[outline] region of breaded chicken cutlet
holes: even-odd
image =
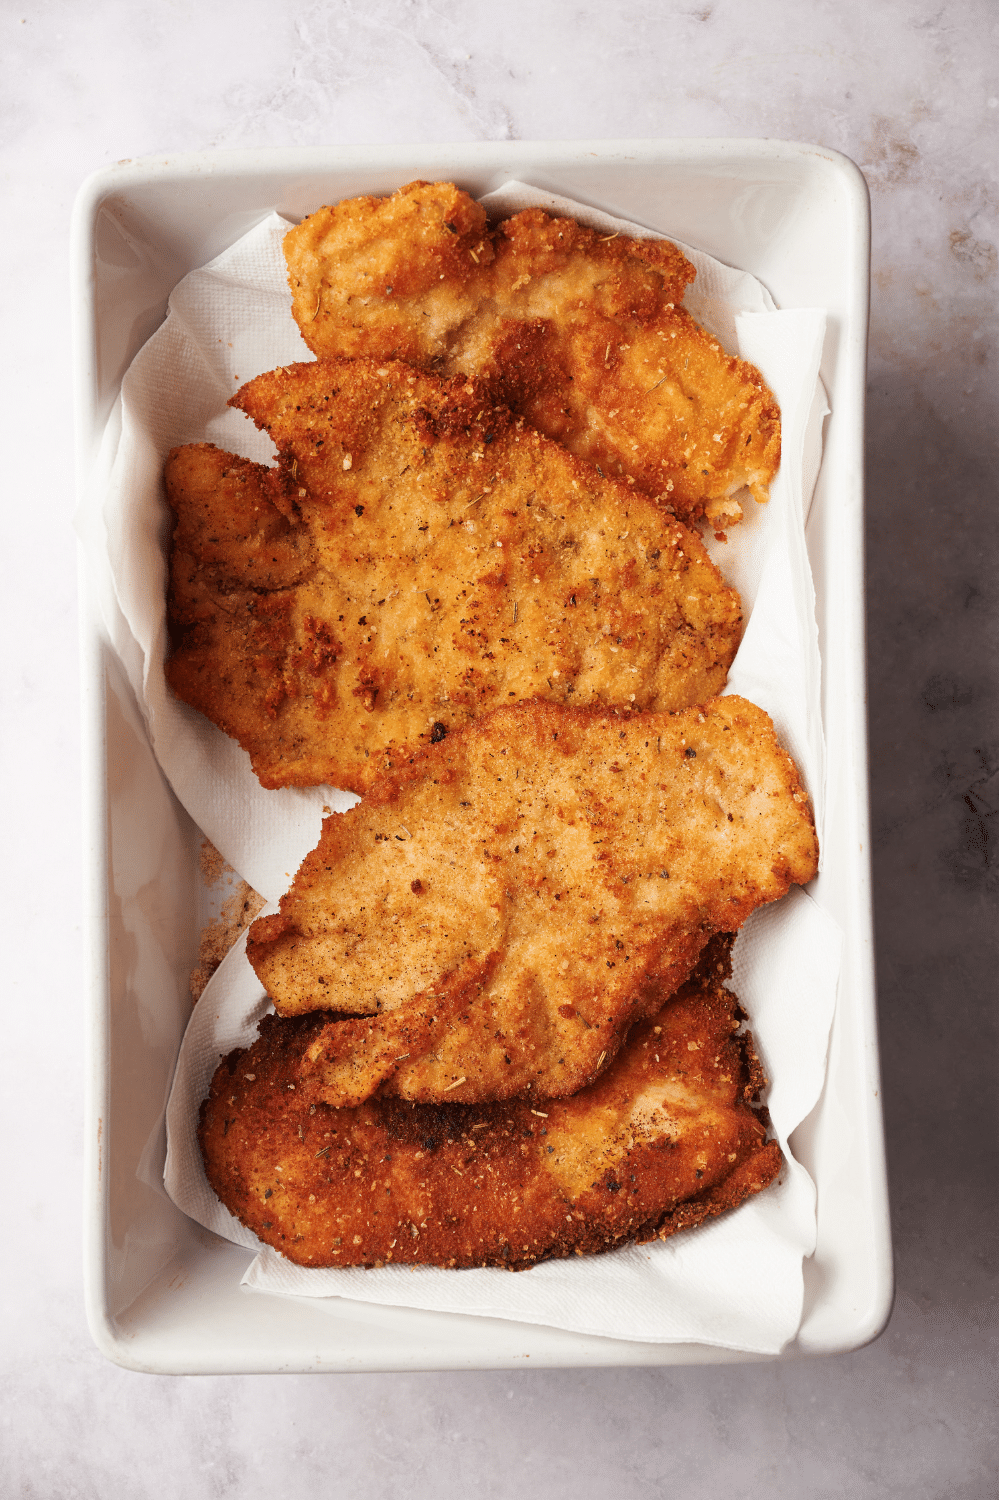
[[[677,714],[615,714],[530,702],[494,711],[372,784],[362,805],[325,820],[319,845],[304,861],[277,915],[260,918],[249,928],[247,956],[281,1015],[325,1009],[342,1015],[317,1031],[304,1055],[303,1072],[332,1106],[358,1104],[380,1089],[409,1100],[475,1102],[533,1091],[536,1097],[566,1097],[592,1082],[614,1057],[627,1030],[687,978],[706,942],[717,932],[736,932],[753,910],[816,873],[817,847],[811,812],[794,764],[779,745],[767,714],[732,695]]]
[[[731,939],[715,938],[689,982],[668,998],[658,994],[649,1021],[635,1029],[605,1076],[569,1100],[481,1104],[414,1104],[383,1097],[350,1109],[332,1109],[302,1085],[301,1060],[318,1033],[319,1019],[266,1017],[250,1050],[234,1052],[219,1066],[202,1107],[199,1136],[209,1181],[225,1206],[258,1237],[297,1264],[311,1267],[398,1264],[523,1269],[545,1259],[606,1251],[627,1242],[664,1238],[735,1206],[773,1181],[783,1160],[754,1104],[764,1080],[734,995],[724,986]]]
[[[240,742],[265,788],[330,783],[359,793],[419,745],[435,742],[491,707],[525,698],[672,711],[720,692],[741,636],[741,604],[707,556],[700,539],[649,499],[583,463],[487,398],[474,382],[441,379],[398,363],[357,360],[299,364],[256,378],[232,398],[277,444],[280,467],[271,470],[200,443],[172,451],[165,469],[167,493],[177,518],[170,569],[170,619],[175,648],[165,670],[174,692]]]
[[[321,358],[339,355],[397,358],[448,375],[480,376],[494,395],[574,454],[645,489],[687,520],[705,515],[717,529],[737,523],[743,514],[737,495],[745,487],[763,503],[780,461],[780,411],[756,368],[728,354],[680,305],[696,271],[680,250],[668,241],[607,236],[532,208],[491,227],[481,206],[451,183],[413,182],[388,198],[362,197],[321,208],[290,231],[284,241],[294,315],[308,347]]]

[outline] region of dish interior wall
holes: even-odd
[[[830,398],[823,466],[808,530],[824,664],[824,711],[831,771],[824,870],[811,891],[846,930],[845,964],[825,1097],[795,1138],[795,1148],[820,1185],[820,1246],[809,1276],[801,1346],[818,1350],[851,1347],[874,1335],[887,1312],[890,1284],[873,1015],[864,717],[860,464],[867,278],[867,206],[846,162],[801,148],[728,150],[709,142],[701,156],[690,146],[668,161],[643,148],[595,160],[568,148],[413,148],[357,165],[295,152],[282,164],[213,158],[214,170],[125,168],[119,185],[112,173],[91,204],[92,366],[81,393],[83,452],[95,452],[126,368],[165,314],[167,294],[181,277],[219,252],[274,208],[294,220],[321,203],[364,192],[386,192],[416,177],[451,178],[478,195],[516,176],[674,235],[758,275],[782,307],[824,306],[829,318],[822,373]],[[246,1255],[194,1226],[168,1201],[162,1187],[163,1106],[190,1003],[186,981],[196,958],[199,926],[198,833],[159,771],[123,672],[109,648],[102,655],[106,780],[99,800],[106,809],[108,975],[97,1097],[104,1102],[100,1159],[107,1251],[92,1324],[99,1343],[117,1361],[148,1369],[422,1368],[517,1364],[527,1339],[535,1364],[656,1363],[720,1357],[720,1351],[627,1344],[491,1323],[487,1357],[478,1320],[381,1310],[345,1303],[292,1309],[284,1300],[242,1296],[232,1283]],[[844,1146],[844,1120],[852,1120],[858,1136]]]

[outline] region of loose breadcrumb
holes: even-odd
[[[209,889],[215,889],[227,880],[234,887],[223,903],[218,917],[209,920],[202,930],[199,943],[199,963],[191,973],[189,983],[192,1002],[196,1004],[212,976],[230,949],[266,904],[265,899],[244,880],[237,877],[236,873],[208,838],[203,838],[199,856],[199,867],[205,886]]]

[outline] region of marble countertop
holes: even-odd
[[[8,229],[0,246],[6,479],[2,769],[9,792],[6,830],[3,1139],[7,1142],[0,1362],[0,1495],[51,1497],[267,1496],[517,1495],[741,1497],[976,1497],[994,1493],[993,1118],[996,767],[992,704],[995,497],[996,51],[994,9],[983,0],[695,1],[489,5],[486,0],[246,1],[136,0],[27,0],[0,15],[2,166]],[[82,1000],[80,754],[68,242],[71,202],[88,172],[120,159],[204,148],[366,142],[650,138],[704,135],[812,140],[854,158],[872,189],[873,263],[867,455],[870,747],[880,1026],[897,1286],[891,1323],[875,1344],[851,1354],[790,1364],[632,1370],[355,1376],[147,1377],[106,1364],[87,1334],[81,1288]]]

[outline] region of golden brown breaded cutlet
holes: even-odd
[[[534,1091],[537,1097],[566,1097],[593,1081],[616,1054],[627,1029],[687,977],[714,932],[736,932],[752,911],[813,877],[818,853],[811,812],[794,764],[779,745],[767,714],[733,695],[672,715],[571,710],[536,701],[494,711],[372,784],[362,805],[326,819],[318,846],[304,861],[277,915],[258,919],[249,930],[247,956],[282,1015],[325,1009],[355,1018],[332,1020],[312,1040],[303,1063],[331,1105],[357,1104],[379,1089],[413,1100],[471,1102]]]
[[[173,690],[241,743],[264,787],[329,783],[360,792],[415,748],[439,739],[496,705],[534,696],[561,702],[675,710],[720,692],[741,635],[740,601],[709,559],[699,538],[643,495],[601,475],[489,400],[475,383],[442,379],[399,363],[359,360],[297,364],[254,379],[232,401],[271,435],[281,455],[278,469],[267,469],[201,443],[173,450],[166,467],[167,493],[177,518],[171,562],[170,620],[176,648],[165,669]]]
[[[671,997],[657,996],[650,1020],[636,1028],[605,1076],[571,1099],[480,1104],[412,1104],[385,1097],[348,1109],[332,1109],[302,1085],[301,1062],[320,1024],[316,1017],[266,1018],[251,1049],[232,1053],[219,1067],[202,1108],[199,1135],[209,1181],[224,1204],[247,1227],[293,1262],[307,1267],[406,1264],[523,1269],[548,1258],[601,1252],[630,1241],[662,1238],[733,1207],[771,1182],[781,1167],[782,1155],[753,1104],[764,1081],[733,995],[725,986],[730,939],[711,941],[693,978]]]
[[[482,377],[493,394],[573,453],[657,496],[685,520],[705,514],[715,527],[724,527],[741,519],[738,492],[747,485],[756,500],[764,501],[780,460],[780,411],[756,368],[728,354],[680,305],[696,271],[671,242],[604,235],[532,208],[490,227],[482,207],[452,184],[413,182],[387,198],[364,197],[321,208],[290,231],[284,242],[295,319],[309,348],[319,356],[354,355],[401,359],[446,375],[465,374]]]

